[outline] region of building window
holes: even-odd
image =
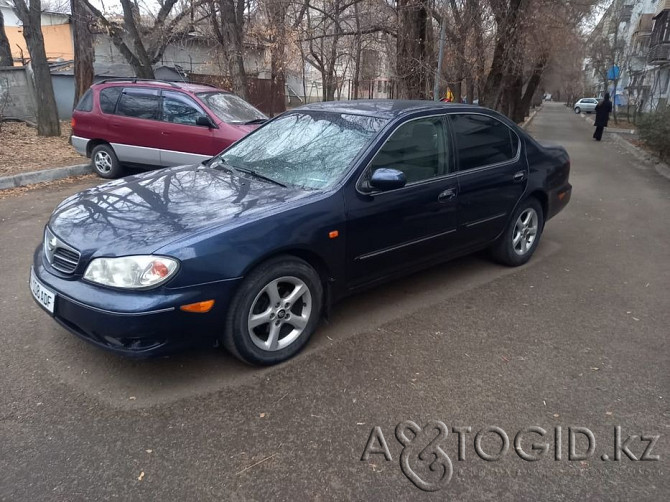
[[[662,24],[661,38],[661,42],[670,42],[670,11],[666,11],[659,20]]]

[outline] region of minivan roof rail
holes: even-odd
[[[169,85],[176,88],[180,87],[174,82],[157,79],[145,79],[134,77],[120,77],[118,78],[113,78],[105,79],[94,84],[102,84],[112,82],[130,82],[134,83],[141,82],[148,82],[168,84]]]

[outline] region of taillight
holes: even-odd
[[[73,129],[76,125],[76,121],[74,117],[72,118],[71,119],[71,126]]]

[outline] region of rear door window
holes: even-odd
[[[113,114],[115,111],[118,99],[122,91],[122,87],[116,86],[104,88],[100,92],[100,105],[102,113]]]
[[[485,115],[475,114],[450,114],[450,121],[454,136],[459,162],[459,170],[466,170],[495,164],[510,161],[516,158],[519,147],[519,138],[508,126],[496,119]]]
[[[93,103],[93,97],[91,89],[86,91],[86,92],[80,100],[76,108],[77,111],[88,112],[92,111]]]
[[[141,88],[125,88],[122,93],[118,103],[116,113],[117,115],[154,120],[158,119],[160,102],[159,90],[155,89]]]

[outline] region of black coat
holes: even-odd
[[[599,127],[607,127],[609,118],[609,115],[612,110],[612,102],[609,100],[604,100],[599,103],[595,108],[596,117],[594,126]]]

